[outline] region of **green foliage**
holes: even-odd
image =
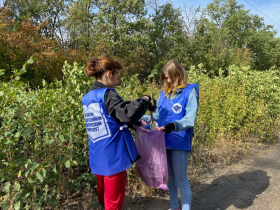
[[[279,51],[276,47],[278,43],[274,37],[275,33],[271,26],[267,26],[263,23],[263,19],[255,15],[250,14],[248,10],[244,10],[244,5],[238,5],[236,0],[214,0],[213,2],[207,5],[198,21],[196,34],[190,50],[193,52],[190,56],[194,62],[191,64],[196,65],[200,63],[204,64],[209,74],[217,76],[220,68],[227,70],[230,65],[235,64],[242,66],[243,65],[251,65],[253,69],[263,71],[270,68],[274,65],[276,65],[275,60],[280,55],[275,51]],[[239,59],[239,63],[235,63],[236,57],[240,56],[240,49],[247,50],[245,57],[245,59]],[[251,58],[249,62],[248,58],[248,54]]]
[[[88,153],[87,145],[88,141],[83,123],[83,114],[81,104],[82,93],[85,93],[90,85],[88,79],[84,75],[84,69],[76,63],[72,66],[65,63],[63,71],[65,77],[63,82],[57,81],[53,84],[48,84],[43,81],[43,88],[38,90],[29,90],[28,86],[19,80],[19,76],[25,72],[25,64],[21,71],[14,71],[14,78],[8,83],[0,83],[1,99],[1,112],[0,116],[1,122],[1,128],[0,143],[2,149],[0,153],[1,161],[1,205],[3,209],[15,208],[36,209],[44,206],[49,207],[59,207],[67,196],[94,183],[94,178],[87,167]],[[33,63],[31,60],[26,63]],[[56,89],[52,88],[56,85]]]
[[[186,50],[189,46],[188,45],[188,38],[183,28],[184,23],[183,19],[182,12],[179,8],[175,8],[172,3],[168,2],[168,3],[162,5],[155,9],[154,13],[151,14],[149,18],[145,19],[144,25],[143,25],[141,33],[136,35],[138,40],[137,48],[135,53],[136,55],[139,70],[137,73],[141,82],[145,81],[145,80],[152,70],[157,69],[159,73],[163,66],[168,60],[175,59],[181,63],[187,65],[189,64],[188,60],[188,56]],[[133,67],[137,66],[134,63]]]
[[[225,77],[223,71],[220,69],[220,76],[212,78],[207,77],[203,72],[206,72],[202,65],[199,65],[199,69],[192,68],[189,72],[190,81],[200,83],[200,103],[196,126],[194,145],[205,144],[209,146],[213,145],[215,141],[226,140],[242,140],[246,137],[256,136],[267,141],[275,141],[276,120],[279,116],[280,112],[279,99],[280,93],[279,82],[279,71],[273,70],[262,72],[253,71],[248,67],[241,68],[236,66],[229,67],[229,76]]]
[[[66,26],[70,37],[71,37],[70,42],[71,40],[70,46],[75,49],[84,50],[88,51],[92,49],[95,49],[96,45],[96,41],[94,39],[95,35],[96,35],[93,29],[95,26],[96,22],[95,17],[96,17],[96,13],[94,12],[95,6],[94,7],[94,2],[90,0],[80,0],[72,2],[74,3],[69,7],[69,15],[66,22],[67,22]]]

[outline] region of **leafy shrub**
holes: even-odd
[[[87,147],[88,142],[83,121],[83,114],[81,104],[81,98],[88,88],[90,83],[84,75],[84,71],[83,67],[77,65],[71,66],[65,63],[63,71],[65,77],[63,82],[58,80],[53,84],[47,84],[43,81],[43,88],[36,90],[30,90],[27,85],[19,81],[20,75],[25,72],[25,68],[19,72],[15,72],[15,79],[7,83],[1,83],[1,113],[0,117],[2,123],[0,140],[2,149],[1,153],[1,202],[2,209],[7,209],[12,206],[16,209],[37,209],[43,206],[53,207],[58,206],[69,195],[92,184],[94,179],[87,165],[88,154]]]
[[[199,69],[192,68],[189,72],[189,76],[192,82],[198,82],[200,85],[200,104],[197,119],[194,143],[195,146],[203,144],[210,146],[217,140],[229,140],[238,138],[241,139],[247,136],[255,136],[259,137],[263,140],[273,141],[275,138],[275,120],[279,114],[280,107],[278,102],[280,90],[278,85],[280,77],[276,72],[271,70],[265,73],[251,70],[247,67],[229,66],[229,76],[225,77],[222,70],[220,70],[220,76],[212,78],[205,76],[202,64]],[[223,139],[217,139],[219,135]]]

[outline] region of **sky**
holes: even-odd
[[[237,0],[238,5],[239,4],[243,4],[245,6],[244,10],[250,10],[251,15],[252,14],[256,14],[264,19],[264,23],[267,25],[272,25],[273,29],[277,31],[276,37],[280,37],[280,0]],[[213,0],[162,0],[162,4],[163,3],[168,1],[173,3],[175,7],[179,7],[179,6],[183,7],[185,5],[188,7],[192,6],[196,8],[201,5],[201,8],[205,8],[209,3],[213,2]]]

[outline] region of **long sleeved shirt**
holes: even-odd
[[[105,104],[105,106],[110,116],[111,116],[116,119],[116,120],[120,125],[123,121],[124,123],[133,124],[140,119],[141,119],[142,115],[144,115],[150,104],[149,100],[143,97],[135,99],[136,100],[130,101],[125,101],[121,98],[117,92],[112,90],[108,90],[105,94],[104,98]],[[96,81],[95,81],[89,91],[101,88],[108,88],[107,86],[100,82]]]
[[[186,114],[182,119],[174,121],[173,122],[175,126],[175,130],[173,131],[177,132],[194,126],[197,114],[198,108],[198,95],[195,89],[193,88],[191,91],[188,102],[185,108],[186,112]],[[157,106],[153,113],[153,117],[155,121],[158,121],[159,116],[158,103],[159,100],[157,100]],[[173,99],[178,98],[181,94],[184,89],[185,88],[180,88],[176,90],[173,96]],[[149,115],[144,115],[142,118],[144,121],[149,122],[151,120]],[[172,95],[172,92],[170,92],[167,96],[168,99],[170,99]]]

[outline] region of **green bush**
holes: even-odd
[[[222,76],[224,71],[220,70],[220,76],[212,78],[207,77],[204,72],[202,64],[199,69],[192,68],[189,72],[190,81],[200,83],[200,102],[195,131],[194,146],[202,144],[209,146],[213,145],[216,140],[227,140],[238,139],[251,136],[257,136],[263,140],[272,141],[275,139],[275,122],[280,112],[279,98],[280,94],[280,83],[279,71],[273,70],[265,72],[259,72],[251,70],[247,67],[229,66],[229,75],[226,77]]]
[[[91,84],[84,75],[84,71],[83,67],[77,65],[71,66],[65,63],[63,71],[65,77],[63,82],[57,81],[53,84],[46,84],[43,80],[43,88],[36,90],[30,90],[27,85],[19,81],[19,75],[25,71],[15,72],[15,78],[8,83],[1,83],[1,113],[0,117],[2,122],[0,142],[2,150],[1,153],[1,205],[3,209],[8,209],[12,206],[16,209],[37,209],[44,206],[51,207],[59,206],[61,202],[74,192],[87,186],[94,183],[92,174],[87,166],[88,155],[87,146],[88,142],[83,120],[83,113],[81,103],[81,98]]]

